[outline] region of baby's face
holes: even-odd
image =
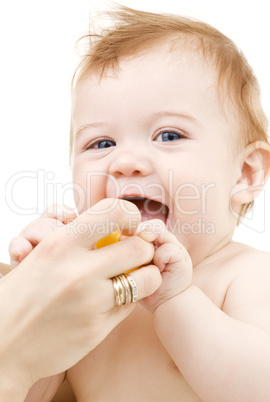
[[[220,247],[231,237],[234,224],[230,210],[230,193],[236,178],[236,152],[230,137],[234,136],[232,120],[226,117],[220,105],[217,94],[215,72],[197,57],[186,52],[168,53],[166,45],[134,59],[121,61],[117,73],[110,72],[100,80],[98,76],[92,76],[79,84],[75,92],[72,119],[75,136],[73,170],[75,200],[80,213],[104,198],[140,197],[157,201],[167,206],[163,209],[157,204],[135,199],[142,212],[144,220],[156,217],[165,220],[167,226],[187,248],[195,262]]]

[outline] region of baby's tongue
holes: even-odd
[[[139,199],[133,198],[135,199],[130,200],[137,206],[141,213],[142,218],[142,222],[153,219],[159,219],[166,223],[167,213],[168,212],[167,207],[159,202],[153,200],[147,199]]]

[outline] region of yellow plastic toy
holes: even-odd
[[[115,231],[104,238],[99,240],[96,244],[96,248],[99,249],[112,244],[119,242],[120,240],[121,233],[119,231]],[[125,273],[129,273],[135,270],[139,269],[139,267],[136,267],[128,271],[123,272]]]
[[[119,231],[115,231],[104,238],[99,240],[96,244],[96,248],[99,249],[104,247],[115,243],[121,240],[120,239],[121,234]]]

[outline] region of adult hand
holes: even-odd
[[[118,323],[130,314],[134,307],[133,303],[115,308],[115,298],[111,278],[137,266],[146,265],[131,274],[137,285],[139,300],[153,293],[161,285],[161,278],[158,268],[149,264],[154,254],[154,248],[152,244],[145,241],[137,236],[133,236],[140,221],[140,214],[136,206],[124,200],[107,199],[98,203],[71,223],[56,230],[36,247],[22,262],[18,267],[0,281],[0,295],[1,305],[6,307],[1,314],[1,331],[0,358],[0,384],[5,384],[6,389],[1,392],[9,402],[23,400],[31,386],[38,380],[64,371],[74,365],[100,343]],[[122,241],[98,250],[95,247],[96,242],[110,233],[108,222],[114,223],[114,229],[120,229],[123,234],[129,237]],[[104,230],[99,229],[103,226]]]

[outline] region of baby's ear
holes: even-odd
[[[240,173],[236,183],[231,193],[231,203],[240,204],[244,204],[252,202],[261,192],[270,174],[270,147],[265,141],[256,141],[246,146],[241,153],[239,160]]]

